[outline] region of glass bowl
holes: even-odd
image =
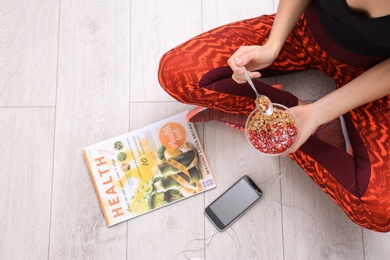
[[[247,119],[245,129],[246,137],[251,146],[261,153],[268,156],[279,156],[288,153],[298,138],[299,129],[297,120],[294,114],[286,107],[280,104],[272,103],[274,108],[273,115],[266,115],[258,109],[253,110]]]

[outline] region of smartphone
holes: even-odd
[[[250,208],[264,196],[260,188],[254,183],[252,179],[246,175],[245,175],[222,194],[216,199],[208,206],[206,207],[205,212],[206,215],[217,228],[218,230],[223,231],[228,227],[236,220],[241,216]]]

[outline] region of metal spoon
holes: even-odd
[[[267,115],[271,115],[273,112],[273,107],[272,103],[268,97],[264,95],[260,95],[257,91],[250,77],[248,72],[244,66],[241,66],[241,67],[244,71],[244,77],[252,88],[256,94],[256,101],[255,101],[257,108],[265,114]],[[258,102],[261,100],[265,100],[265,102]]]

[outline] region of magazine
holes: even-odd
[[[186,121],[187,111],[177,115],[125,134],[84,148],[83,151],[108,227],[197,194],[216,187],[215,179],[211,171],[202,146],[200,142],[194,125]]]

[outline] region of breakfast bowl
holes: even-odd
[[[257,108],[253,110],[247,119],[245,127],[245,131],[246,137],[251,146],[261,153],[268,156],[277,156],[287,154],[291,149],[297,140],[299,131],[298,122],[295,115],[286,107],[277,103],[272,103],[273,107],[273,112],[270,116]]]

